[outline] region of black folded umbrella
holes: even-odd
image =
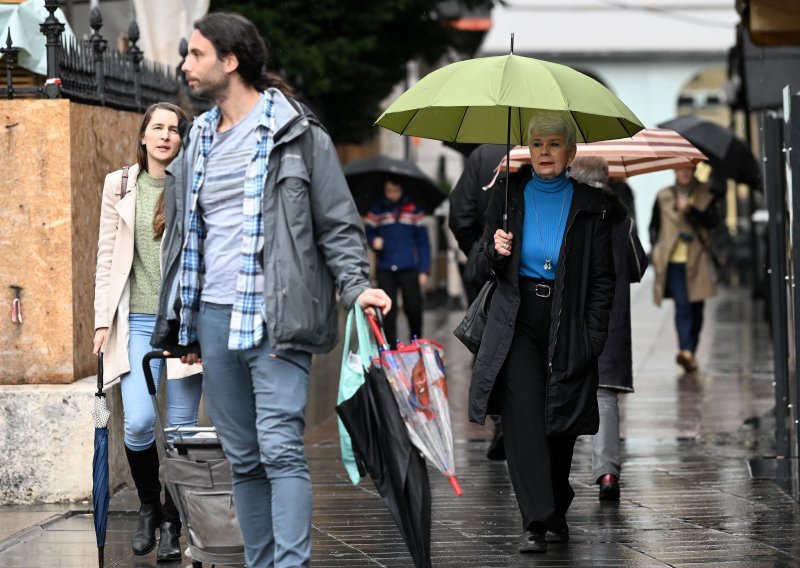
[[[675,130],[705,154],[708,158],[714,174],[733,179],[738,183],[743,183],[755,188],[760,188],[761,184],[759,166],[746,142],[733,134],[730,130],[716,123],[693,116],[682,116],[658,124],[659,127]]]
[[[360,214],[366,215],[372,206],[383,194],[385,180],[390,177],[402,184],[404,194],[426,212],[430,214],[446,197],[438,185],[412,162],[390,158],[385,156],[377,156],[351,162],[344,166],[343,171]]]
[[[426,465],[424,459],[412,444],[383,370],[373,365],[365,373],[365,382],[352,397],[336,407],[337,412],[351,437],[355,456],[360,465],[370,476],[388,508],[406,542],[416,568],[430,568],[431,497]]]

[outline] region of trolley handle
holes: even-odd
[[[147,353],[143,358],[142,362],[146,385],[147,385],[148,393],[152,396],[156,396],[157,393],[150,363],[154,359],[166,359],[167,357],[163,351],[159,350],[155,350]],[[170,356],[174,357],[176,356],[172,355]]]

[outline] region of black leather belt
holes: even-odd
[[[553,286],[554,282],[550,280],[541,279],[524,276],[520,276],[520,283],[528,290],[532,291],[537,297],[544,298],[548,298],[552,297],[553,291]]]
[[[552,291],[552,286],[545,284],[536,284],[535,289],[535,293],[538,297],[547,298],[551,297]]]

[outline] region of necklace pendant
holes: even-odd
[[[547,259],[545,259],[544,268],[544,270],[552,270],[552,265],[551,260]]]

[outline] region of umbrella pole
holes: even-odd
[[[99,568],[104,568],[104,547],[98,547],[98,564]]]
[[[503,224],[503,231],[508,233],[508,192],[510,168],[510,145],[511,123],[511,106],[508,107],[507,128],[506,159],[506,173],[504,201]],[[512,37],[512,43],[513,41],[513,35]]]
[[[506,177],[504,199],[503,228],[504,232],[508,232],[508,192],[510,168],[510,144],[511,122],[511,106],[508,107],[507,122],[507,131],[506,154]],[[510,35],[510,54],[513,55],[514,45],[514,35],[513,31]]]

